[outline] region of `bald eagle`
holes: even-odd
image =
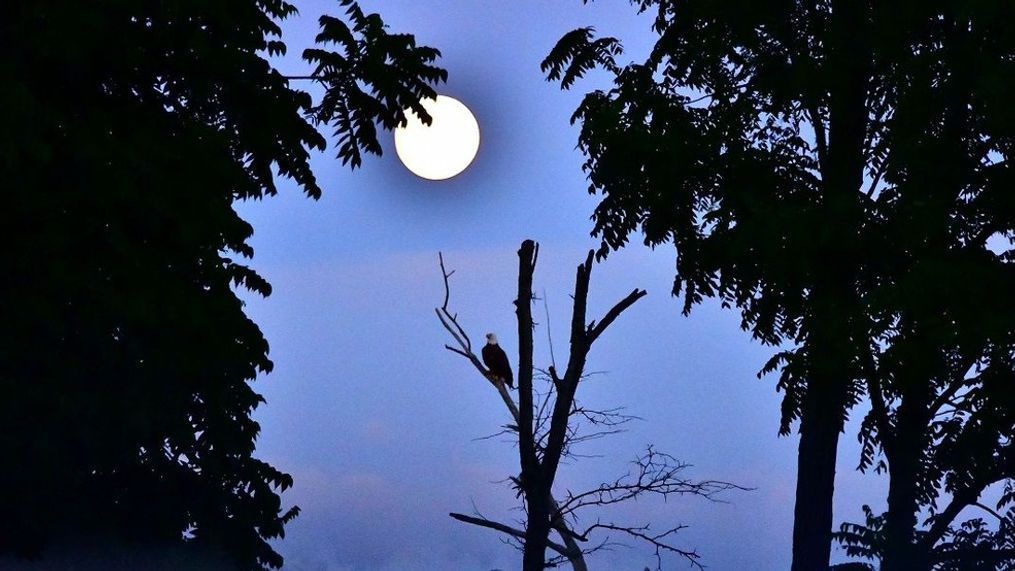
[[[513,388],[513,373],[507,356],[498,344],[496,336],[492,333],[486,334],[487,344],[482,348],[482,355],[483,361],[493,375],[499,378],[506,383],[508,387]]]

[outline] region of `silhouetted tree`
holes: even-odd
[[[608,538],[589,544],[594,531],[629,537],[648,543],[654,548],[659,569],[663,553],[673,553],[701,569],[698,552],[676,547],[670,539],[686,526],[679,525],[655,532],[649,525],[619,525],[600,521],[580,528],[579,513],[589,508],[608,506],[652,495],[663,497],[693,495],[711,499],[717,493],[739,487],[722,481],[690,481],[680,475],[688,465],[649,447],[625,475],[586,491],[574,492],[569,489],[559,502],[552,492],[561,460],[573,456],[574,445],[618,432],[633,417],[623,414],[622,409],[594,410],[576,401],[578,385],[586,378],[585,365],[593,343],[629,307],[647,293],[637,288],[608,311],[602,320],[587,322],[587,302],[594,252],[590,251],[584,263],[578,266],[570,331],[570,354],[563,377],[551,365],[545,372],[534,367],[533,352],[532,284],[539,246],[529,239],[519,249],[518,297],[515,301],[519,340],[518,385],[519,396],[517,405],[500,378],[487,369],[473,351],[471,339],[449,307],[451,274],[440,261],[445,287],[444,303],[434,311],[456,343],[445,348],[468,359],[499,393],[513,419],[503,432],[517,436],[521,472],[510,479],[523,502],[526,519],[523,530],[489,519],[476,512],[475,516],[451,512],[452,518],[505,533],[523,553],[523,570],[537,571],[569,561],[575,571],[587,571],[585,555],[612,545]],[[533,380],[542,377],[548,389],[536,390]],[[551,531],[558,533],[560,544],[550,539]],[[547,559],[548,548],[558,555]]]
[[[402,109],[436,94],[430,86],[446,76],[431,64],[439,52],[415,45],[412,36],[388,33],[377,14],[364,14],[353,1],[341,0],[345,18],[321,17],[320,47],[304,54],[328,94],[315,106],[308,94],[293,89],[265,58],[285,51],[277,22],[296,12],[285,0],[5,2],[0,33],[0,175],[4,189],[0,219],[10,238],[0,243],[0,395],[0,448],[5,466],[0,473],[0,553],[38,554],[49,541],[88,533],[148,542],[190,542],[225,550],[241,568],[279,567],[283,560],[266,541],[279,535],[298,509],[282,510],[278,492],[292,485],[292,477],[251,456],[259,428],[250,413],[263,400],[247,383],[270,368],[268,346],[257,326],[245,316],[234,287],[269,295],[269,284],[237,259],[251,257],[251,227],[233,211],[233,201],[276,194],[275,174],[293,179],[312,198],[322,193],[308,163],[309,151],[326,147],[312,121],[332,124],[339,139],[338,156],[358,166],[363,151],[379,153],[375,123],[389,128],[404,118]]]
[[[1013,378],[1012,348],[988,347],[973,368],[960,355],[937,352],[926,346],[906,357],[920,360],[905,369],[914,370],[936,369],[924,391],[917,392],[913,379],[893,379],[894,371],[882,366],[877,372],[879,383],[888,378],[888,389],[872,394],[872,400],[878,401],[866,418],[860,435],[865,445],[861,468],[887,469],[890,478],[888,511],[877,517],[869,507],[864,505],[865,524],[844,524],[836,537],[851,555],[882,561],[881,567],[913,570],[1012,568],[1015,562],[1013,527],[1012,488],[1015,471],[1015,452],[1010,439],[1015,430],[1015,404],[1011,384]],[[994,508],[983,504],[980,498],[985,489],[999,484],[1004,488]],[[915,349],[910,342],[895,342],[886,352],[899,352]],[[875,465],[875,451],[882,451],[885,460]],[[888,366],[897,356],[882,358]],[[917,525],[920,517],[926,517],[923,527]]]
[[[865,505],[866,523],[843,525],[837,537],[850,554],[882,561],[882,569],[932,569],[1011,568],[1015,563],[1011,488],[1015,482],[1015,451],[1010,440],[1015,431],[1015,393],[1010,389],[1015,376],[1015,277],[1009,255],[989,256],[977,249],[951,244],[935,253],[929,245],[939,241],[923,239],[924,245],[912,243],[913,252],[922,250],[921,261],[913,265],[894,288],[879,287],[883,303],[872,308],[873,321],[884,326],[865,374],[872,406],[860,430],[864,451],[859,468],[887,469],[890,479],[887,511],[878,517]],[[983,504],[980,497],[989,487],[1005,489],[993,509]],[[878,314],[887,305],[905,310]],[[979,516],[987,516],[993,521],[989,525]]]
[[[847,413],[873,383],[876,397],[909,401],[890,414],[886,403],[878,414],[892,429],[867,432],[875,440],[892,432],[903,456],[886,452],[893,482],[887,526],[895,544],[908,546],[921,485],[910,461],[931,427],[927,407],[934,390],[981,359],[984,349],[966,338],[984,312],[969,311],[985,291],[994,302],[1010,283],[1011,255],[999,256],[987,249],[987,240],[999,234],[1011,237],[1015,222],[1009,165],[1015,122],[1009,101],[1013,79],[1012,4],[1000,0],[972,3],[949,0],[916,3],[789,0],[774,2],[679,0],[642,0],[633,3],[655,14],[653,30],[660,36],[646,62],[621,66],[614,59],[622,51],[616,38],[595,38],[590,29],[574,30],[559,41],[543,64],[548,77],[568,88],[587,71],[600,66],[614,76],[611,89],[589,93],[575,113],[591,191],[604,197],[595,212],[595,233],[603,238],[602,256],[640,230],[647,244],[673,243],[678,253],[674,294],[684,294],[685,311],[711,295],[740,308],[744,327],[765,344],[790,346],[768,362],[763,372],[781,370],[779,389],[784,391],[782,434],[799,419],[800,441],[793,544],[793,570],[807,571],[828,568],[837,442]],[[963,339],[933,339],[928,360],[960,353],[946,382],[944,368],[920,361],[924,335],[963,335]],[[906,560],[886,556],[885,569],[900,569]],[[924,304],[930,295],[943,295],[941,304]],[[1009,315],[990,316],[995,324]]]

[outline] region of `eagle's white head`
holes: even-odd
[[[495,345],[498,344],[497,338],[495,334],[493,333],[487,333],[486,335],[487,343]]]

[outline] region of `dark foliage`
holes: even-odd
[[[441,53],[434,48],[416,45],[414,36],[407,34],[388,34],[379,14],[366,14],[352,0],[341,0],[352,23],[351,29],[343,20],[325,15],[320,18],[321,31],[315,39],[321,45],[339,47],[341,53],[318,48],[304,50],[304,58],[315,66],[313,75],[328,88],[321,102],[311,110],[318,122],[332,124],[338,143],[338,155],[344,164],[349,163],[354,167],[361,165],[363,151],[379,155],[383,152],[376,138],[376,124],[388,130],[406,124],[404,109],[410,109],[429,125],[431,118],[420,103],[420,99],[435,98],[436,93],[431,85],[447,80],[447,71],[432,65]]]
[[[1010,161],[1015,140],[1015,117],[1010,102],[1015,86],[1015,6],[1004,0],[866,3],[843,1],[715,2],[700,0],[642,0],[632,3],[653,14],[658,40],[646,62],[617,67],[618,41],[595,39],[583,29],[564,36],[543,65],[550,78],[571,82],[597,63],[615,77],[611,89],[589,93],[575,113],[592,193],[603,197],[594,215],[595,233],[603,238],[602,256],[641,232],[647,245],[674,244],[678,253],[675,293],[684,295],[685,312],[708,296],[740,308],[744,327],[764,343],[783,346],[762,372],[780,371],[779,389],[784,391],[782,432],[799,419],[801,436],[794,546],[794,570],[826,567],[837,434],[850,407],[870,391],[878,420],[865,423],[866,465],[884,444],[906,452],[896,459],[885,449],[894,481],[913,490],[896,492],[896,515],[885,517],[886,546],[914,543],[902,520],[916,517],[917,505],[931,506],[940,485],[951,491],[963,475],[1000,462],[1010,433],[1010,405],[997,393],[947,417],[932,407],[936,397],[963,394],[982,381],[965,379],[971,365],[989,362],[994,375],[1010,380],[1015,281],[1011,252],[999,255],[987,247],[988,239],[1015,238],[1015,196]]]
[[[283,510],[278,492],[292,485],[292,477],[251,456],[259,427],[249,416],[262,399],[247,383],[271,368],[267,344],[257,326],[245,316],[234,287],[269,295],[271,286],[241,261],[254,253],[246,242],[253,229],[232,210],[233,200],[275,195],[275,174],[294,179],[309,197],[321,192],[308,163],[309,150],[325,148],[325,140],[305,117],[310,112],[327,115],[269,65],[264,56],[284,51],[277,22],[296,11],[283,0],[184,0],[173,2],[111,0],[103,3],[56,1],[7,3],[0,24],[0,174],[4,190],[0,218],[9,238],[0,243],[4,279],[0,283],[0,447],[5,467],[0,473],[0,553],[38,554],[50,540],[85,531],[141,541],[193,542],[225,549],[242,569],[281,565],[282,559],[265,540],[279,536],[298,509]],[[343,72],[348,80],[372,80],[385,69],[404,78],[398,85],[369,85],[366,92],[331,91],[324,105],[343,105],[390,128],[391,119],[428,92],[423,83],[444,78],[443,72],[417,66],[436,57],[436,50],[412,47],[411,36],[388,36],[378,18],[345,1],[355,25],[345,33],[365,62]],[[377,148],[373,125],[360,120],[335,126],[349,141],[339,154],[357,164],[360,150]],[[332,40],[340,21],[327,19],[321,40]],[[317,63],[337,56],[315,49],[308,56]]]

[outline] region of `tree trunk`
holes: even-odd
[[[518,253],[519,259],[518,295],[516,303],[519,337],[519,366],[518,377],[519,399],[519,444],[522,486],[525,493],[527,513],[527,520],[523,556],[523,571],[543,571],[545,566],[547,543],[550,530],[550,507],[548,499],[550,495],[537,454],[533,434],[533,390],[532,386],[533,350],[531,306],[533,274],[538,255],[538,248],[532,240],[525,240]]]
[[[837,446],[841,425],[839,412],[842,406],[844,389],[840,380],[836,379],[837,387],[819,382],[809,389],[801,419],[796,492],[794,516],[792,571],[815,571],[827,569],[829,565],[833,516],[832,503],[834,488]],[[833,379],[820,379],[827,382]]]
[[[922,560],[915,542],[915,535],[919,506],[917,494],[921,458],[925,451],[930,419],[928,414],[930,396],[928,392],[930,373],[923,370],[921,364],[914,364],[907,379],[897,417],[897,421],[892,446],[885,448],[889,471],[888,509],[885,524],[885,548],[881,567],[882,571],[915,571],[928,569],[928,564]]]
[[[917,551],[913,542],[917,521],[916,480],[915,458],[907,458],[891,464],[888,500],[888,510],[885,524],[885,549],[882,561],[881,571],[915,571],[924,568],[917,565]]]
[[[856,303],[851,278],[851,269],[842,264],[832,266],[822,274],[811,298],[813,311],[806,345],[807,385],[800,412],[800,437],[794,518],[792,571],[826,571],[829,567],[833,518],[833,503],[838,441],[850,400],[850,393],[855,375],[855,338],[852,332]]]
[[[806,393],[801,413],[793,545],[792,571],[824,571],[829,568],[837,446],[853,378],[854,358],[858,353],[857,341],[851,331],[857,307],[856,292],[857,265],[856,240],[863,217],[858,195],[863,184],[865,137],[868,117],[866,103],[870,74],[869,49],[866,43],[866,18],[867,4],[853,0],[833,0],[827,39],[827,65],[830,72],[820,87],[828,92],[828,149],[821,166],[823,193],[821,209],[826,226],[815,238],[823,260],[810,260],[816,279],[809,299],[812,309],[807,346],[810,362]]]
[[[527,495],[527,520],[525,540],[523,555],[523,571],[541,571],[545,570],[547,542],[550,531],[550,510],[548,501],[546,500],[547,494],[541,494],[535,491]]]

